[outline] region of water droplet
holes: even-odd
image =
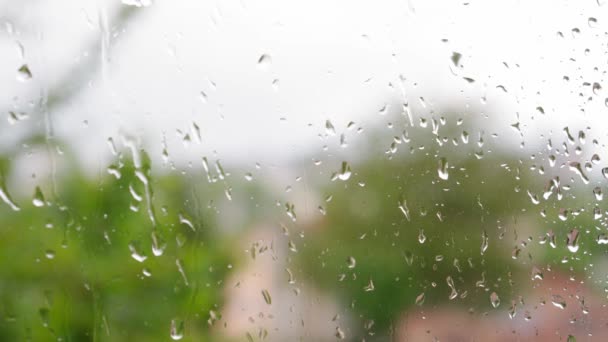
[[[576,229],[572,229],[567,235],[567,247],[570,252],[575,253],[578,251],[579,247],[578,243],[579,231]]]
[[[449,176],[448,172],[448,168],[449,166],[447,161],[446,158],[440,158],[437,172],[440,179],[447,180]]]
[[[485,230],[482,233],[481,254],[483,255],[486,251],[488,248],[489,243],[489,239],[487,234]]]
[[[156,230],[151,233],[152,247],[152,251],[154,256],[162,256],[166,247],[166,243],[161,239],[157,231]]]
[[[578,162],[570,162],[569,165],[570,170],[573,171],[578,175],[579,175],[584,184],[588,184],[589,183],[589,179],[585,174],[582,169],[581,164]]]
[[[451,63],[450,64],[450,70],[451,70],[453,74],[457,75],[458,74],[458,70],[461,68],[460,61],[462,58],[462,54],[458,52],[452,52],[452,54],[450,58]]]
[[[49,327],[50,314],[50,310],[47,308],[40,308],[39,311],[39,315],[41,319],[43,327]]]
[[[139,262],[144,262],[147,258],[147,256],[141,252],[139,250],[138,242],[136,241],[132,241],[128,246],[131,253],[132,258]]]
[[[49,249],[45,251],[45,255],[47,259],[54,259],[56,255],[56,252],[54,250],[50,249]]]
[[[455,299],[458,295],[458,293],[456,290],[453,280],[451,276],[447,276],[446,281],[447,285],[450,287],[451,291],[449,298],[451,300]]]
[[[285,204],[286,210],[286,214],[295,222],[297,217],[296,216],[295,209],[295,205],[288,202]]]
[[[532,269],[531,276],[532,280],[542,280],[544,277],[542,272],[538,267],[534,266]]]
[[[125,6],[126,5],[137,7],[146,7],[151,5],[152,1],[150,0],[122,0],[122,2]]]
[[[336,133],[335,128],[331,122],[329,121],[331,120],[326,120],[325,126],[326,134],[329,135],[334,136]]]
[[[347,259],[347,267],[350,269],[354,269],[356,266],[356,259],[354,257],[350,256]]]
[[[589,17],[588,19],[588,23],[589,27],[594,28],[597,26],[597,19],[593,17]]]
[[[262,295],[266,304],[271,305],[272,303],[272,299],[270,294],[267,289],[263,289],[261,292]]]
[[[419,243],[422,244],[426,241],[426,237],[424,233],[424,230],[422,229],[421,228],[419,232],[418,239]]]
[[[117,179],[120,179],[122,175],[117,165],[109,165],[107,169],[108,174],[112,175],[113,176]]]
[[[492,292],[490,296],[490,300],[491,304],[494,308],[497,308],[500,304],[500,299],[496,292]]]
[[[422,306],[423,303],[424,305],[424,298],[425,300],[424,292],[423,292],[417,296],[416,297],[416,305],[421,306]]]
[[[272,58],[270,55],[266,54],[262,54],[259,58],[257,64],[259,69],[264,71],[269,69],[272,63]]]
[[[593,189],[593,193],[596,199],[596,200],[601,201],[603,198],[603,194],[601,188],[598,186]]]
[[[603,233],[599,235],[598,235],[597,239],[597,243],[600,244],[608,244],[608,235],[607,235]]]
[[[336,327],[335,337],[341,340],[345,338],[345,334],[343,330],[339,327]]]
[[[184,336],[184,322],[181,320],[177,319],[173,319],[171,320],[170,329],[170,336],[172,340],[181,340]]]
[[[32,78],[32,74],[27,64],[23,64],[17,71],[17,80],[21,82],[25,82],[31,79]]]
[[[562,296],[560,295],[552,295],[552,297],[551,301],[554,306],[559,308],[563,310],[564,309],[566,308],[566,303]]]
[[[199,94],[199,99],[200,99],[202,103],[207,103],[208,99],[208,95],[203,91],[200,91]]]
[[[25,120],[29,118],[29,116],[27,113],[23,112],[20,112],[10,111],[9,110],[7,119],[9,123],[9,124],[13,125],[17,123],[18,122]]]
[[[193,231],[196,231],[194,224],[192,222],[184,213],[180,212],[178,215],[179,223],[182,224],[186,225],[188,227]]]
[[[36,186],[34,196],[32,201],[33,205],[37,207],[41,207],[45,205],[45,202],[43,194],[40,188],[41,187]]]
[[[345,181],[349,179],[351,175],[351,169],[349,164],[345,161],[343,161],[342,164],[340,172],[338,174],[338,178],[341,180]]]
[[[373,282],[371,278],[368,283],[364,288],[364,291],[367,292],[371,292],[375,290],[375,287]]]

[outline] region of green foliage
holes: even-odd
[[[227,246],[215,228],[214,217],[206,207],[193,205],[191,189],[187,177],[150,175],[149,160],[136,169],[131,160],[121,159],[119,163],[120,178],[108,175],[101,180],[91,181],[73,165],[58,181],[56,197],[47,191],[46,205],[39,207],[23,202],[20,211],[14,212],[4,204],[0,208],[2,223],[0,227],[0,306],[0,340],[44,340],[85,341],[168,340],[171,319],[184,320],[187,331],[186,340],[206,340],[209,335],[209,310],[216,310],[222,303],[223,282],[232,261]],[[145,182],[136,175],[140,171],[149,180],[152,202],[147,203]],[[132,249],[148,258],[142,264],[131,257]],[[186,217],[193,226],[181,223]],[[137,201],[131,192],[135,192],[142,201]],[[154,213],[156,224],[150,217],[150,212]],[[159,255],[154,256],[153,245]],[[178,261],[183,269],[183,275],[178,266]],[[150,273],[149,277],[143,274],[144,270]]]
[[[481,155],[470,145],[455,148],[450,142],[439,146],[425,134],[417,134],[407,148],[412,147],[408,152],[394,155],[363,154],[373,157],[352,166],[353,175],[346,183],[339,180],[323,190],[324,195],[333,196],[326,208],[327,215],[307,237],[307,243],[298,260],[302,266],[305,278],[313,279],[318,285],[335,293],[362,321],[374,321],[373,332],[386,334],[392,322],[415,303],[422,293],[418,303],[428,308],[440,305],[461,305],[477,311],[491,310],[489,294],[496,290],[505,302],[517,299],[523,288],[530,285],[531,269],[535,267],[584,273],[592,255],[600,249],[596,243],[591,214],[589,210],[562,223],[557,214],[561,208],[574,208],[583,205],[574,193],[562,201],[551,199],[536,206],[529,198],[527,190],[542,194],[545,178],[523,170],[526,165],[514,155],[499,153]],[[579,246],[589,252],[574,254],[566,248],[567,234],[575,226],[580,230]],[[552,229],[559,244],[556,249],[538,242]],[[446,180],[439,177],[440,159],[448,155],[449,176]],[[356,259],[356,266],[349,269],[349,257]],[[452,279],[456,292],[449,287],[447,277]],[[542,208],[548,213],[544,219],[539,213]],[[562,263],[564,256],[570,262]]]

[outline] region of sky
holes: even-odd
[[[470,120],[508,149],[520,149],[522,140],[532,152],[552,135],[564,139],[563,127],[570,127],[570,131],[586,130],[588,136],[600,139],[606,135],[606,52],[607,6],[595,1],[374,1],[308,1],[296,4],[283,1],[182,1],[154,0],[139,8],[126,1],[30,1],[15,2],[5,1],[0,7],[0,52],[5,57],[0,65],[1,115],[8,117],[8,111],[27,113],[19,122],[0,121],[0,148],[8,149],[33,127],[51,137],[66,141],[87,167],[94,171],[105,167],[111,155],[107,142],[109,137],[118,143],[123,135],[136,138],[155,160],[160,160],[164,147],[175,164],[200,163],[201,155],[235,164],[269,164],[282,167],[297,159],[357,155],[356,148],[340,148],[338,137],[327,137],[326,123],[329,119],[339,137],[341,133],[353,147],[373,129],[386,129],[392,117],[383,113],[400,113],[404,102],[412,109],[414,125],[422,118],[440,117],[443,110],[456,107],[465,121]],[[58,78],[73,71],[79,72],[66,83],[75,89],[74,96],[48,113],[36,110],[54,88]],[[125,6],[139,12],[127,23],[115,24],[114,13]],[[33,76],[25,81],[17,70],[26,64]],[[452,62],[455,54],[461,56],[457,65]]]

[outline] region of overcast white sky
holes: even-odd
[[[110,22],[121,1],[5,1],[0,8],[0,53],[3,57],[0,67],[0,108],[30,111],[60,74],[93,58],[98,69],[91,74],[79,94],[49,115],[55,136],[68,140],[92,168],[102,166],[98,154],[108,155],[107,137],[119,140],[120,131],[139,137],[152,156],[159,158],[164,134],[172,160],[199,162],[201,155],[214,155],[226,161],[284,163],[293,158],[321,151],[326,120],[330,119],[340,135],[350,120],[362,128],[385,124],[379,110],[387,103],[394,108],[405,99],[413,108],[416,117],[454,102],[488,109],[487,131],[497,132],[505,145],[518,148],[520,139],[509,125],[519,121],[527,144],[545,143],[539,136],[554,129],[562,137],[561,127],[570,126],[573,132],[591,125],[596,139],[606,136],[606,78],[608,5],[600,6],[595,0],[575,1],[450,1],[428,0],[392,1],[312,0],[303,2],[234,0],[210,1],[182,1],[156,0],[126,25],[116,27]],[[11,146],[28,125],[45,126],[43,117],[33,117],[12,125],[2,119],[0,145]],[[202,143],[184,147],[176,130],[190,133],[193,121],[201,128]],[[34,78],[23,83],[16,79],[17,70],[23,63],[29,65]],[[450,70],[452,52],[462,53],[461,68]],[[584,82],[597,82],[604,87],[595,94]],[[266,53],[272,61],[260,68],[258,60]],[[89,47],[105,45],[105,57]],[[418,98],[423,96],[428,106],[424,111]],[[199,96],[202,90],[208,96],[205,104]],[[355,130],[346,132],[349,139],[356,135]],[[535,110],[542,105],[545,116]],[[468,84],[462,77],[476,80]]]

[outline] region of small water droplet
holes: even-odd
[[[593,17],[589,17],[588,19],[588,23],[589,27],[594,28],[597,26],[597,19]]]
[[[596,199],[596,200],[601,201],[603,198],[603,194],[601,188],[598,186],[593,189],[593,193]]]
[[[488,248],[489,243],[489,239],[487,234],[485,230],[482,233],[481,254],[483,255],[486,251]]]
[[[417,296],[415,300],[415,304],[419,306],[423,305],[423,304],[425,300],[425,293],[423,292]]]
[[[32,77],[32,73],[27,64],[23,64],[17,71],[17,80],[21,82],[25,82],[30,80]]]
[[[345,338],[345,334],[343,330],[339,327],[336,327],[335,337],[341,340]]]
[[[398,205],[398,207],[404,215],[409,222],[410,220],[410,213],[409,209],[407,205],[407,201],[403,197],[399,200]]]
[[[554,306],[559,308],[563,310],[564,309],[566,308],[566,303],[562,296],[560,295],[552,295],[552,297],[551,301]]]
[[[50,310],[47,308],[40,308],[39,311],[39,315],[41,319],[43,327],[49,327],[50,314]]]
[[[572,229],[567,235],[567,247],[570,252],[575,253],[577,252],[579,248],[578,241],[579,235],[579,231],[576,229]]]
[[[440,158],[437,172],[440,179],[447,180],[449,176],[448,171],[449,164],[448,163],[446,159],[447,158]]]
[[[260,70],[264,70],[264,71],[269,69],[272,63],[272,58],[270,55],[266,54],[262,54],[259,58],[257,62],[258,67]]]
[[[49,249],[45,251],[45,255],[47,259],[54,259],[56,255],[56,252],[54,250],[50,249]]]
[[[419,243],[422,244],[426,241],[426,237],[424,233],[424,230],[422,229],[421,228],[419,232],[418,239]]]
[[[492,292],[490,296],[490,300],[491,304],[494,308],[497,308],[500,304],[500,299],[497,293],[496,292]]]
[[[139,262],[144,262],[147,258],[147,256],[141,252],[139,250],[138,242],[136,241],[132,241],[128,246],[131,253],[132,258]]]
[[[261,292],[262,295],[266,304],[271,305],[272,303],[272,299],[270,294],[267,289],[263,289]]]
[[[334,136],[336,133],[335,128],[331,122],[330,120],[326,120],[325,126],[326,134],[329,135]]]
[[[295,222],[297,218],[295,211],[295,205],[288,202],[285,205],[286,210],[286,214]]]
[[[581,164],[578,162],[570,162],[569,165],[570,170],[575,172],[580,177],[584,184],[588,184],[589,183],[589,179],[585,174],[583,171]]]
[[[338,178],[341,180],[345,181],[349,179],[351,175],[351,169],[349,164],[345,161],[343,161],[342,164],[340,172],[338,174]]]
[[[538,267],[534,266],[532,269],[531,276],[532,280],[542,280],[544,277],[542,272]]]
[[[151,5],[152,1],[150,0],[122,0],[122,2],[125,6],[126,5],[137,7],[147,7]]]
[[[173,319],[171,320],[170,329],[170,336],[172,340],[181,340],[184,336],[184,322],[181,320],[177,319]]]
[[[356,266],[356,259],[354,257],[350,256],[347,259],[347,267],[350,269],[354,269]]]
[[[451,276],[447,276],[446,281],[447,285],[450,287],[451,291],[449,298],[451,300],[455,299],[458,295],[458,293],[455,287],[453,280]]]
[[[33,205],[37,207],[41,207],[45,205],[45,202],[43,194],[40,188],[41,187],[36,186],[34,196],[32,201]]]

